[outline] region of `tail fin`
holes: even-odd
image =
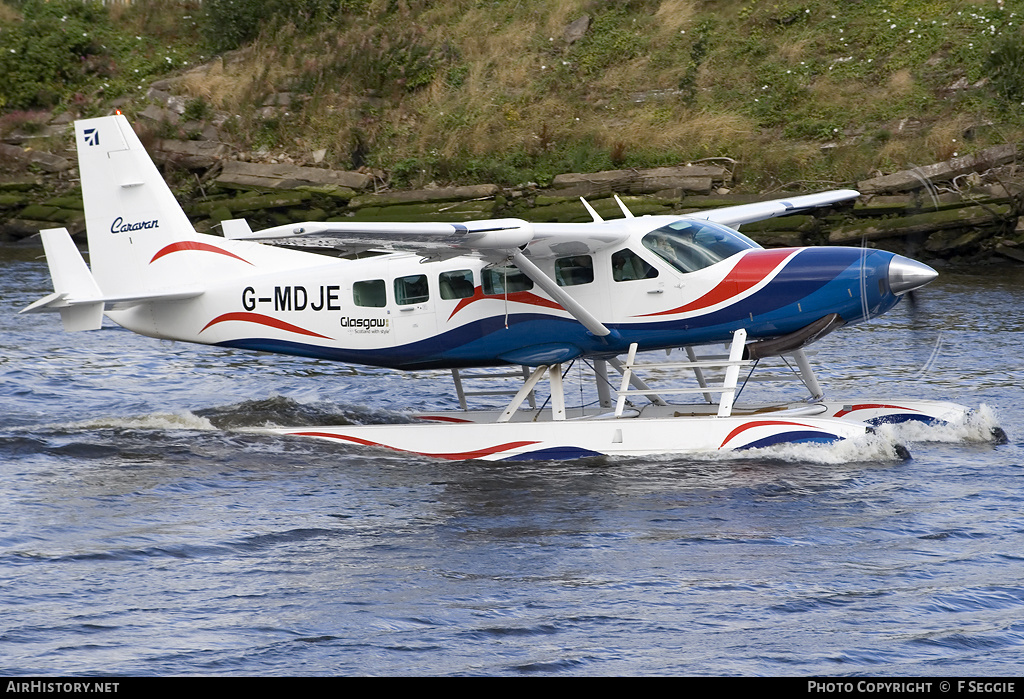
[[[192,265],[163,265],[158,269],[149,266],[169,246],[187,246],[200,238],[164,181],[125,117],[116,115],[75,122],[79,166],[82,185],[92,275],[105,296],[122,296],[150,294],[196,284],[198,272]]]

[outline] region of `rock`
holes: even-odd
[[[289,92],[281,92],[279,93],[273,93],[267,96],[263,103],[264,107],[274,106],[283,107],[290,107],[293,100],[293,93]]]
[[[228,147],[222,143],[210,141],[185,141],[169,139],[161,139],[154,144],[156,158],[165,162],[172,162],[188,169],[207,169],[219,162],[227,155]]]
[[[139,117],[156,123],[164,123],[177,124],[180,118],[175,111],[167,109],[151,104],[146,107],[139,115]]]
[[[66,171],[72,167],[72,163],[67,159],[57,155],[2,143],[0,143],[0,156],[4,156],[30,164],[36,165],[44,171],[53,173]]]
[[[1013,241],[1004,241],[1004,243],[998,244],[994,250],[1005,257],[1021,262],[1024,262],[1024,251],[1019,246],[1008,244]]]
[[[566,26],[563,32],[563,38],[566,43],[570,45],[583,38],[589,28],[591,21],[590,15],[584,15]]]
[[[991,237],[990,232],[976,229],[964,232],[953,230],[938,231],[929,236],[924,249],[933,254],[939,254],[946,257],[956,254],[968,254],[972,251],[977,249],[982,242]]]

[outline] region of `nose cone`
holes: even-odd
[[[894,294],[900,295],[924,286],[938,276],[937,272],[929,266],[917,261],[896,254],[889,263],[888,276],[890,288]]]

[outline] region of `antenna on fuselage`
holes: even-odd
[[[626,218],[636,218],[617,195],[613,195],[614,198],[618,205],[620,209],[623,213]]]
[[[603,222],[604,220],[588,202],[581,196],[580,199],[584,206],[592,217],[594,222]]]

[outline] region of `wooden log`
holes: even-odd
[[[225,209],[235,214],[264,210],[283,208],[291,208],[311,198],[310,193],[299,191],[283,191],[272,193],[244,196],[214,200],[195,204],[188,208],[191,214],[200,214],[211,215],[219,209]]]
[[[866,220],[848,223],[832,230],[828,238],[830,244],[858,244],[863,240],[877,240],[917,234],[930,233],[941,230],[979,226],[991,226],[1012,216],[1011,206],[1004,204],[990,206],[969,205],[950,210],[926,213],[892,219]]]
[[[493,200],[458,202],[414,203],[381,207],[364,207],[356,211],[354,216],[336,219],[340,221],[390,221],[403,222],[426,221],[460,221],[489,219],[493,215],[495,204]]]
[[[924,187],[926,182],[937,182],[948,181],[958,176],[972,172],[978,172],[1011,162],[1018,156],[1018,150],[1016,144],[1003,144],[972,154],[951,159],[943,162],[865,180],[858,183],[858,190],[865,194],[906,191]]]
[[[254,188],[270,190],[281,189],[292,189],[302,186],[337,185],[356,190],[368,188],[372,182],[371,176],[359,172],[343,171],[304,167],[286,164],[258,164],[239,161],[226,161],[222,171],[216,179],[217,183],[224,186],[243,189]]]
[[[356,209],[371,206],[379,207],[415,203],[423,203],[463,201],[482,199],[496,196],[501,191],[498,186],[491,184],[477,185],[388,192],[381,194],[367,194],[354,197],[349,203],[349,208]]]

